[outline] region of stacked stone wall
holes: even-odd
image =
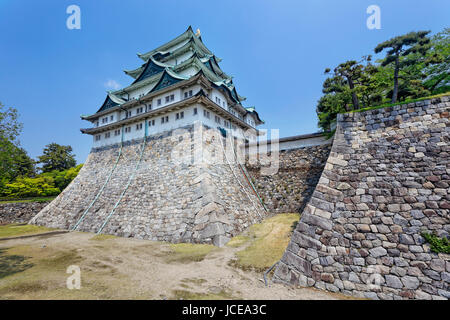
[[[323,144],[325,145],[307,147],[290,150],[281,150],[277,160],[278,164],[274,166],[278,168],[273,174],[265,174],[262,165],[258,158],[255,164],[251,164],[247,161],[247,169],[259,194],[268,210],[273,213],[288,213],[301,212],[308,201],[317,184],[328,157],[331,148],[331,144]]]
[[[192,242],[213,243],[220,246],[252,224],[261,220],[266,213],[240,171],[236,159],[232,154],[228,154],[230,164],[224,160],[221,144],[225,145],[231,141],[214,134],[215,139],[205,134],[208,128],[191,126],[185,128],[150,137],[144,145],[143,139],[126,143],[121,150],[119,145],[92,150],[85,164],[76,178],[51,204],[39,213],[31,222],[56,228],[71,229],[78,223],[77,231],[97,232],[144,239],[177,242]],[[202,161],[193,161],[198,155]],[[199,139],[200,143],[194,143],[195,139]],[[105,184],[110,174],[110,181]]]
[[[421,233],[429,232],[441,237],[448,237],[450,230],[449,212],[450,208],[449,186],[450,182],[450,147],[449,96],[364,112],[339,115],[337,128],[331,152],[318,184],[309,202],[305,208],[287,249],[275,272],[275,280],[294,285],[309,286],[355,296],[377,299],[445,299],[450,297],[450,259],[448,254],[432,252]]]
[[[50,202],[22,202],[10,203],[6,202],[4,203],[0,203],[0,224],[21,223],[26,223],[43,209]]]

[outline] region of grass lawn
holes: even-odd
[[[0,238],[6,238],[19,236],[26,235],[37,234],[51,231],[54,230],[49,228],[33,225],[32,225],[10,224],[8,225],[0,226]]]
[[[281,258],[289,243],[291,234],[293,230],[293,226],[300,218],[300,214],[278,214],[268,219],[265,219],[262,223],[253,225],[243,234],[235,237],[226,245],[237,248],[242,247],[244,248],[236,253],[237,258],[233,263],[237,266],[245,270],[252,269],[256,271],[265,271]]]
[[[57,196],[53,196],[49,197],[39,197],[23,199],[10,199],[0,198],[0,203],[20,203],[39,202],[49,202],[55,199],[56,197]]]
[[[213,251],[217,250],[218,248],[212,245],[204,244],[178,243],[180,244],[170,244],[170,252],[164,256],[167,263],[178,262],[182,263],[202,261],[207,255]]]

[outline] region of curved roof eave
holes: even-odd
[[[203,70],[204,73],[210,81],[215,82],[219,82],[224,80],[222,78],[207,67],[195,53],[191,57],[182,63],[178,65],[173,69],[178,70],[185,68],[188,68],[189,66],[194,65],[199,69]]]
[[[108,93],[102,105],[97,111],[96,113],[98,113],[100,112],[122,104],[126,101],[122,99],[121,99],[113,94],[113,93],[108,92]]]
[[[151,57],[147,62],[145,66],[139,75],[136,79],[132,84],[134,84],[144,79],[148,78],[161,72],[165,69],[171,67],[168,65],[157,61]],[[153,67],[153,73],[150,73],[147,77],[146,74],[147,70],[151,67]]]
[[[240,101],[234,97],[232,90],[222,81],[216,81],[218,82],[213,82],[215,86],[225,89],[226,92],[228,93],[230,100],[234,101],[236,104],[240,104]]]
[[[155,64],[161,67],[165,68],[170,66],[166,64],[153,59],[153,57],[150,57],[150,59],[148,59],[146,63],[143,64],[139,67],[135,69],[131,70],[124,70],[124,74],[125,73],[135,79],[139,78],[142,73],[144,72],[148,65],[149,61],[151,61]]]
[[[220,67],[217,62],[214,55],[210,57],[208,61],[210,64],[215,73],[224,78],[232,80],[231,79],[231,77],[224,72]]]
[[[180,47],[172,51],[164,51],[156,49],[146,54],[140,56],[140,58],[146,61],[151,57],[160,54],[165,55],[164,59],[169,59],[177,56],[187,51],[190,47],[197,52],[201,52],[203,56],[209,56],[213,55],[211,51],[207,48],[206,48],[202,42],[199,42],[198,38],[193,34],[186,43]]]
[[[248,113],[253,114],[257,117],[257,120],[261,123],[259,124],[264,124],[265,122],[260,118],[258,113],[255,109],[254,107],[250,107],[248,108],[244,108],[246,109]]]
[[[138,77],[141,72],[142,74],[142,69],[144,68],[145,64],[135,69],[131,70],[123,70],[124,73],[131,77],[135,79]]]
[[[245,101],[247,98],[238,94],[237,94],[240,101]]]
[[[143,54],[137,53],[138,57],[145,61],[147,61],[150,56],[159,51],[167,51],[170,47],[174,46],[183,41],[194,34],[193,30],[191,26],[189,26],[185,32],[168,42],[160,46],[153,50],[147,52]]]
[[[162,73],[158,81],[155,85],[151,90],[149,90],[147,94],[150,93],[160,90],[164,88],[172,85],[177,82],[189,79],[190,78],[183,77],[170,70],[169,68],[165,68],[165,69]],[[163,84],[163,80],[165,80],[165,78],[168,83],[169,84]]]

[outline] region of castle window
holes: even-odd
[[[205,110],[203,110],[204,116],[205,117],[209,119],[210,117],[210,112]]]
[[[160,106],[161,104],[161,99],[158,99],[157,101],[157,105]]]
[[[99,141],[101,139],[101,135],[96,135],[95,138],[96,141]]]
[[[198,111],[197,113],[197,108],[194,108],[193,114],[196,115],[197,115]]]
[[[114,133],[116,137],[117,136],[120,135],[120,131],[122,130],[119,129],[114,131],[116,132]]]
[[[100,126],[99,125],[99,121],[96,122],[96,127]]]
[[[165,98],[165,102],[168,103],[170,100],[170,96],[166,96]]]
[[[183,119],[184,117],[184,112],[179,112],[181,113],[176,113],[176,120]]]
[[[154,126],[155,124],[155,120],[149,120],[148,123],[149,126]]]
[[[171,95],[170,96],[170,101],[174,101],[174,94],[173,94]]]
[[[105,133],[105,139],[110,137],[110,132],[106,132],[108,133]]]
[[[113,121],[114,120],[114,116],[112,114],[110,117],[110,121]]]
[[[131,127],[126,127],[125,129],[125,133],[127,133],[131,132]]]
[[[136,125],[136,130],[141,130],[142,128],[142,123]]]

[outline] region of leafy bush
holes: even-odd
[[[79,165],[66,170],[60,171],[54,170],[50,172],[43,173],[39,176],[47,177],[51,177],[54,181],[55,187],[59,188],[61,191],[64,190],[77,175],[79,171],[83,165],[81,164]]]
[[[450,241],[445,237],[441,238],[436,235],[429,233],[424,232],[420,235],[430,244],[430,250],[436,253],[445,253],[449,254],[450,252]]]
[[[63,171],[54,171],[41,174],[34,178],[24,177],[20,177],[11,182],[3,181],[0,184],[0,196],[7,198],[20,199],[34,197],[42,197],[55,196],[65,189],[70,182],[75,178],[82,166],[82,164],[77,166]]]
[[[54,186],[54,182],[53,178],[49,177],[25,178],[18,178],[13,182],[6,185],[3,193],[6,197],[17,198],[21,198],[43,196],[51,196],[56,195],[60,193],[60,189]]]

